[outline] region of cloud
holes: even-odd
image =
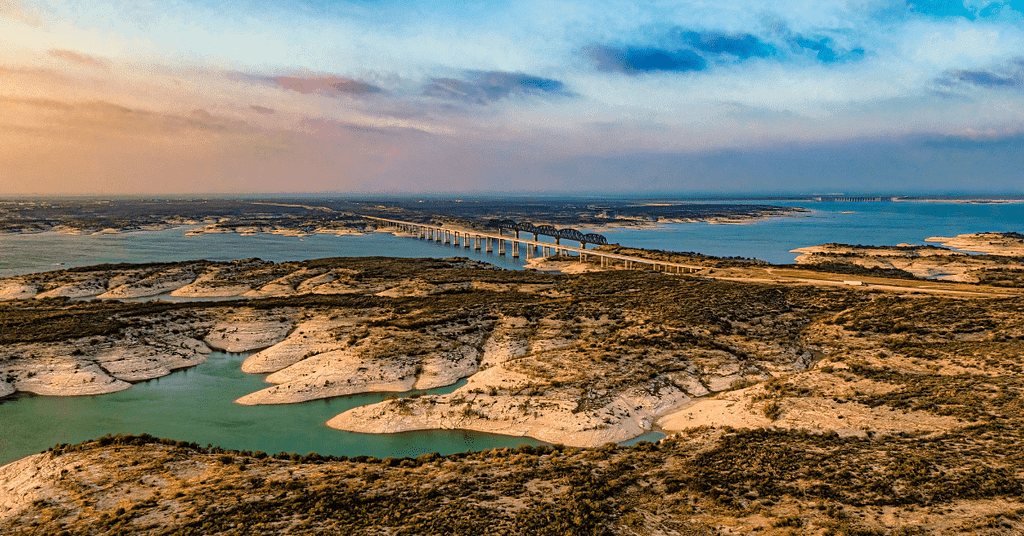
[[[261,106],[257,105],[250,105],[249,108],[254,111],[261,114],[267,115],[276,113],[274,109]]]
[[[785,22],[769,16],[761,22],[770,29],[770,38],[744,32],[729,33],[718,31],[696,30],[678,27],[649,32],[644,36],[646,44],[615,46],[600,44],[587,47],[583,51],[599,71],[624,73],[634,75],[650,72],[679,72],[704,71],[716,65],[773,57],[783,63],[787,58],[786,50],[802,54],[806,51],[812,51],[819,62],[829,63],[862,58],[865,50],[858,48],[850,50],[843,49],[826,36],[809,37],[791,32]]]
[[[106,69],[108,65],[94,57],[68,50],[58,49],[52,49],[47,52],[52,56],[72,62],[81,65]]]
[[[861,48],[855,48],[851,50],[844,51],[835,45],[831,38],[827,37],[823,37],[816,39],[810,39],[801,35],[797,35],[792,38],[792,43],[799,48],[811,50],[816,52],[816,58],[823,63],[832,63],[863,58],[865,51]]]
[[[469,73],[468,80],[449,78],[434,78],[423,88],[422,95],[443,99],[483,105],[499,100],[519,96],[549,96],[553,95],[564,96],[572,96],[561,81],[523,74],[497,71]]]
[[[335,76],[312,78],[307,78],[287,76],[280,76],[272,79],[280,87],[304,94],[318,93],[334,96],[343,94],[356,95],[364,95],[378,93],[384,91],[379,87],[354,80],[341,78]]]
[[[972,86],[993,89],[1024,89],[1024,57],[1015,57],[1002,66],[985,69],[960,69],[948,70],[935,80],[940,87],[953,88],[960,86]]]
[[[708,62],[726,62],[732,59],[745,60],[752,58],[764,58],[775,54],[776,47],[749,33],[727,33],[715,31],[699,31],[677,27],[666,30],[660,30],[647,37],[648,42],[656,44],[622,46],[594,45],[588,47],[583,51],[600,71],[625,73],[631,75],[654,72],[680,72],[703,71],[708,67]]]
[[[907,0],[906,3],[908,10],[925,15],[942,18],[949,17],[961,17],[971,20],[975,20],[975,14],[966,8],[962,0]]]
[[[594,62],[598,70],[610,72],[619,72],[632,75],[650,72],[676,72],[701,71],[706,68],[707,63],[703,57],[690,50],[670,50],[654,48],[640,48],[626,47],[620,48],[605,46],[591,46],[586,51],[587,56]]]
[[[19,21],[28,25],[38,27],[42,27],[46,24],[44,19],[38,8],[34,8],[30,9],[15,0],[0,0],[0,18],[6,18]]]
[[[249,130],[245,123],[214,115],[202,109],[196,109],[185,115],[152,111],[129,107],[105,101],[71,102],[42,98],[1,97],[0,102],[0,116],[4,117],[0,125],[44,132],[54,129],[104,138],[146,138],[153,139],[199,131]]]
[[[689,30],[685,31],[679,30],[679,39],[694,49],[704,52],[716,54],[727,54],[735,56],[740,59],[747,59],[751,57],[767,57],[775,53],[775,47],[748,33],[734,34],[727,34],[719,32],[700,32]]]
[[[367,133],[391,136],[402,135],[430,135],[430,133],[420,129],[409,127],[396,127],[382,128],[336,120],[306,118],[300,121],[297,130],[304,133],[314,135],[321,138],[333,138],[342,137],[349,132]]]
[[[761,22],[769,31],[775,39],[789,44],[790,48],[797,53],[814,52],[817,60],[823,63],[833,63],[845,61],[862,59],[865,54],[865,49],[858,47],[848,49],[836,43],[832,36],[824,35],[809,35],[793,32],[790,28],[788,22],[773,14],[767,14],[762,16]]]

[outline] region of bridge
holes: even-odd
[[[526,259],[562,255],[576,254],[580,262],[598,261],[602,267],[612,267],[619,266],[626,269],[646,269],[674,273],[696,273],[706,269],[704,266],[690,265],[609,253],[585,248],[586,243],[608,243],[602,235],[580,235],[589,237],[595,242],[580,240],[580,248],[557,243],[559,238],[571,238],[567,236],[554,236],[556,243],[538,241],[536,234],[548,234],[544,232],[536,233],[534,239],[520,238],[517,231],[516,236],[506,236],[501,234],[501,230],[508,227],[499,227],[497,234],[467,229],[395,220],[363,215],[365,219],[376,223],[382,227],[394,228],[422,240],[434,241],[468,249],[472,248],[477,251],[495,252],[501,255],[509,255],[515,259],[524,254]],[[601,237],[599,242],[594,237]]]

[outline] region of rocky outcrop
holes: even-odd
[[[1004,256],[1024,257],[1024,235],[1016,232],[985,232],[981,233],[964,234],[953,237],[930,237],[924,240],[928,242],[937,242],[946,247],[953,248],[964,251]]]
[[[38,292],[38,288],[34,285],[22,282],[16,279],[8,279],[6,280],[0,280],[0,300],[8,300],[27,299],[35,297]]]
[[[922,278],[964,282],[978,282],[976,272],[1007,266],[1009,258],[1002,256],[1013,248],[990,248],[1002,252],[994,256],[976,256],[936,246],[918,246],[907,244],[892,246],[855,246],[840,244],[824,244],[795,249],[790,252],[801,254],[795,258],[796,264],[813,265],[845,265],[881,271],[878,275],[884,275],[885,271],[897,272]],[[957,243],[964,245],[977,244],[977,240],[972,239]],[[1010,267],[1019,268],[1019,263],[1009,262]],[[929,238],[934,241],[939,238]]]
[[[128,389],[132,383],[165,376],[173,371],[194,366],[205,362],[210,350],[204,343],[183,333],[184,325],[169,321],[161,330],[127,328],[115,336],[82,338],[59,342],[24,343],[0,345],[0,396],[7,396],[19,391],[48,396],[71,396],[104,394]]]
[[[204,341],[209,347],[227,352],[235,353],[263,349],[271,346],[285,339],[293,324],[289,318],[267,318],[266,312],[244,309],[218,321],[211,329]]]

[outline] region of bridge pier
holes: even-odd
[[[519,253],[519,243],[516,239],[512,243],[512,257],[515,258],[519,258],[520,254]],[[518,235],[518,231],[516,234]]]
[[[485,251],[489,253],[493,252],[494,249],[493,244],[493,239],[489,237],[485,237]]]
[[[498,239],[498,254],[500,255],[504,255],[506,254],[505,247],[505,240],[503,239]]]

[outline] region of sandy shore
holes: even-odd
[[[548,257],[541,257],[528,260],[525,265],[525,268],[550,273],[575,274],[599,271],[603,271],[604,269],[592,263],[586,262],[581,262],[577,259],[570,260]]]
[[[168,333],[138,337],[131,334],[119,339],[107,339],[97,343],[92,339],[53,344],[14,344],[0,347],[0,376],[6,379],[0,387],[0,397],[19,391],[49,396],[71,396],[104,394],[128,389],[132,383],[165,376],[175,370],[191,367],[205,362],[210,349],[202,342],[183,335]]]
[[[577,446],[597,446],[610,442],[620,442],[644,433],[650,429],[658,414],[667,407],[689,400],[683,392],[663,393],[657,397],[643,396],[636,392],[633,396],[622,396],[594,411],[577,412],[578,402],[571,396],[495,396],[470,392],[472,388],[464,387],[451,394],[422,397],[414,405],[399,399],[351,409],[329,420],[328,426],[342,430],[366,433],[392,433],[417,430],[440,429],[458,429],[517,436],[526,436],[548,442]],[[501,383],[502,378],[492,378]]]

